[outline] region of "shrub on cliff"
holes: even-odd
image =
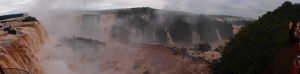
[[[26,22],[37,21],[37,19],[35,17],[30,16],[26,17],[23,21],[22,19],[22,22]]]

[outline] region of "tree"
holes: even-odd
[[[299,15],[300,17],[300,6],[298,5],[292,4],[292,3],[288,1],[284,3],[278,8],[265,14],[257,20],[254,22],[250,24],[245,26],[239,33],[235,35],[229,43],[224,47],[224,51],[222,55],[221,61],[216,67],[216,71],[213,73],[218,74],[260,74],[264,72],[269,64],[272,63],[276,55],[279,51],[291,46],[291,42],[288,36],[288,22],[292,20],[300,20]]]

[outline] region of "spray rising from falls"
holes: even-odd
[[[40,54],[42,54],[43,50],[42,46],[45,42],[47,38],[47,33],[40,23],[37,21],[29,21],[35,18],[29,17],[21,17],[19,18],[15,18],[7,20],[1,20],[2,23],[0,23],[2,30],[1,28],[0,47],[0,64],[1,68],[5,68],[18,69],[22,70],[27,71],[32,74],[42,74],[43,72],[40,65]]]
[[[36,74],[42,74],[41,71],[45,74],[100,74],[98,73],[107,74],[143,74],[151,73],[158,74],[158,73],[173,74],[181,70],[184,74],[197,73],[193,70],[206,73],[209,72],[208,65],[202,61],[192,62],[191,58],[187,61],[178,56],[174,56],[172,53],[171,48],[166,48],[159,45],[146,45],[151,43],[160,44],[168,44],[172,45],[178,43],[196,43],[220,40],[222,36],[223,39],[230,38],[232,33],[230,27],[232,26],[225,23],[216,21],[206,16],[173,12],[174,11],[164,11],[162,14],[158,9],[144,8],[125,9],[108,11],[71,11],[49,10],[42,10],[48,8],[41,8],[30,14],[37,17],[44,25],[49,34],[49,40],[45,45],[45,50],[41,50],[41,45],[43,44],[47,34],[39,24],[37,27],[25,27],[22,30],[24,35],[18,37],[15,41],[19,41],[19,43],[13,44],[9,47],[4,47],[12,49],[2,49],[6,56],[2,59],[7,59],[8,61],[4,63],[3,67],[10,67],[23,69]],[[18,52],[20,56],[13,55],[13,51],[8,51],[9,50],[13,50],[24,51],[24,53]],[[203,65],[200,69],[192,67],[196,64]],[[43,51],[44,55],[37,55]],[[182,54],[186,55],[187,53],[178,52]],[[185,68],[189,67],[189,71]],[[50,1],[50,7],[52,6]],[[10,58],[4,58],[6,57],[12,57]],[[41,66],[37,65],[41,63]],[[25,55],[25,57],[20,57]]]
[[[0,37],[2,47],[0,49],[0,59],[6,61],[0,62],[2,68],[16,68],[25,70],[35,74],[117,74],[188,74],[196,74],[201,73],[208,74],[210,70],[208,64],[202,61],[204,58],[195,58],[199,61],[192,61],[195,57],[188,55],[191,50],[183,51],[188,49],[176,49],[161,45],[173,45],[179,43],[194,44],[220,40],[232,37],[232,33],[231,24],[214,20],[216,17],[193,14],[171,11],[167,11],[149,8],[142,8],[122,9],[102,11],[82,11],[81,9],[86,10],[85,7],[91,7],[91,6],[100,8],[97,3],[103,0],[37,0],[36,5],[30,10],[29,14],[37,17],[46,29],[49,35],[48,41],[46,43],[47,34],[41,25],[37,23],[32,26],[21,27],[23,34],[17,35],[9,35],[3,36],[3,41]],[[45,50],[40,47],[44,44],[45,42]],[[188,59],[182,57],[182,55],[186,56]],[[175,51],[177,55],[173,55]]]
[[[172,11],[167,11],[149,8],[134,8],[130,9],[124,9],[114,10],[100,11],[78,12],[79,17],[73,17],[78,19],[72,20],[78,23],[75,25],[79,25],[82,27],[77,28],[84,35],[80,37],[91,38],[97,40],[106,42],[113,41],[128,43],[148,43],[165,44],[169,44],[171,45],[179,43],[194,44],[201,43],[205,43],[214,41],[225,40],[231,38],[233,34],[231,23],[226,21],[219,21],[214,19],[223,19],[218,17],[224,17],[222,16],[209,16],[183,13]],[[65,17],[71,16],[68,14],[64,14]]]

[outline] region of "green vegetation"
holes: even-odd
[[[211,49],[211,45],[210,47],[209,43],[205,43],[203,44],[197,44],[194,49],[194,50],[199,51],[207,52],[208,51]]]
[[[22,13],[19,13],[21,14],[12,14],[0,16],[0,20],[9,19],[11,18],[22,17],[26,14]]]
[[[288,25],[289,21],[297,20],[297,22],[300,18],[300,5],[298,4],[292,4],[292,3],[288,1],[284,3],[278,8],[265,14],[257,20],[250,24],[245,26],[237,35],[233,37],[231,41],[224,47],[224,51],[222,55],[221,62],[216,66],[214,74],[261,74],[266,71],[267,68],[269,64],[271,64],[274,60],[276,55],[283,49],[291,46],[291,41],[289,40],[288,33]],[[291,64],[287,64],[285,65],[289,65]]]
[[[30,16],[26,17],[23,21],[22,19],[22,22],[29,22],[34,21],[38,21],[35,17]]]

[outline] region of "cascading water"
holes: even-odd
[[[41,54],[43,54],[43,50],[42,46],[45,42],[47,38],[47,33],[40,23],[39,23],[36,21],[32,21],[31,24],[26,23],[25,25],[21,23],[22,26],[15,26],[16,28],[20,28],[22,33],[23,34],[19,34],[15,35],[2,33],[0,40],[0,47],[1,45],[0,52],[0,64],[1,68],[8,68],[19,69],[27,71],[32,74],[43,74],[43,71],[41,67],[40,62]]]
[[[200,43],[201,41],[200,34],[197,32],[192,32],[192,43]]]
[[[111,37],[112,33],[110,32],[112,32],[113,24],[115,24],[115,18],[116,20],[115,15],[111,14],[106,14],[102,16],[100,16],[100,21],[101,19],[99,26],[100,24],[99,28],[100,26],[99,31],[100,29],[100,34],[98,35],[101,35],[100,40],[106,42],[108,42],[112,40]]]
[[[157,16],[153,13],[144,12],[137,14],[130,12],[131,13],[122,14],[117,12],[103,13],[84,13],[84,14],[76,12],[70,13],[58,13],[59,12],[50,16],[36,15],[44,25],[49,33],[49,40],[45,45],[45,50],[42,50],[42,46],[47,38],[47,34],[43,27],[40,24],[36,23],[31,26],[23,26],[21,31],[25,34],[19,35],[9,35],[3,36],[0,59],[6,60],[0,63],[3,68],[15,68],[22,69],[34,74],[96,74],[100,73],[107,74],[121,73],[128,74],[136,73],[138,74],[150,72],[157,73],[173,74],[187,66],[191,66],[189,62],[183,61],[179,57],[172,55],[171,49],[163,47],[159,45],[157,47],[153,44],[174,45],[178,42],[187,43],[200,43],[200,40],[205,37],[210,37],[204,35],[212,35],[209,33],[205,33],[207,28],[211,28],[211,24],[207,25],[202,23],[196,22],[192,25],[200,25],[192,28],[187,21],[183,20],[181,16],[168,17],[164,16]],[[219,40],[222,40],[223,31],[219,32],[219,29],[214,29],[216,25],[213,24],[214,35],[216,31]],[[167,21],[158,22],[155,18],[162,18]],[[206,64],[202,70],[205,71],[209,71]],[[166,64],[169,59],[171,63]],[[177,18],[176,21],[171,18]],[[171,64],[179,64],[175,66]],[[194,73],[193,71],[186,73]],[[163,63],[163,66],[159,65]],[[162,25],[167,24],[169,25]]]
[[[165,29],[167,33],[167,43],[172,45],[173,43],[174,45],[174,42],[170,34],[170,32]]]
[[[223,40],[220,34],[219,29],[216,29],[216,31],[218,38],[220,41]]]

